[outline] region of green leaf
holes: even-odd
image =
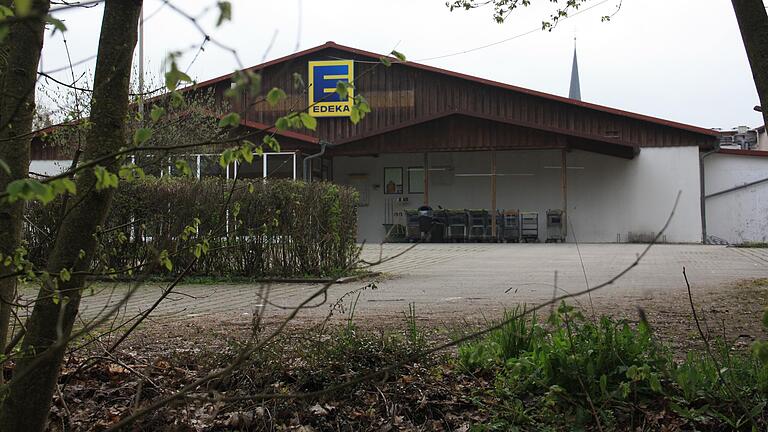
[[[280,146],[278,141],[274,136],[270,135],[265,135],[263,138],[263,143],[269,148],[276,152],[280,152]]]
[[[220,1],[217,5],[219,9],[219,15],[216,26],[221,26],[222,23],[226,21],[231,21],[232,15],[232,4],[228,1]]]
[[[172,60],[171,63],[171,67],[169,71],[165,73],[165,83],[168,90],[172,92],[176,90],[180,82],[192,82],[191,77],[185,73],[179,70],[177,65],[175,61],[174,55],[171,55]]]
[[[660,393],[662,390],[662,388],[658,375],[654,373],[649,376],[649,382],[651,389],[655,392]]]
[[[172,271],[173,267],[173,263],[169,257],[169,254],[167,250],[162,250],[159,256],[159,260],[160,264],[164,266],[168,271]]]
[[[230,148],[223,151],[220,156],[219,163],[222,168],[225,168],[231,163],[237,159],[237,154],[236,156],[235,150]]]
[[[284,116],[279,118],[278,118],[275,124],[276,129],[279,131],[287,130],[290,126],[290,122],[288,118]]]
[[[15,0],[14,4],[15,6],[15,15],[18,17],[24,17],[30,14],[32,4],[32,0]]]
[[[218,124],[219,128],[228,127],[234,127],[240,124],[241,119],[239,114],[235,112],[231,112],[221,118]]]
[[[263,152],[261,149],[261,147],[256,145],[256,144],[249,140],[243,140],[243,147],[247,147],[250,152],[261,155]]]
[[[249,144],[245,144],[241,147],[240,152],[240,154],[243,160],[245,160],[248,164],[252,163],[254,156],[251,146]]]
[[[148,140],[152,136],[153,132],[150,128],[140,128],[135,131],[133,139],[133,143],[137,146],[142,144]]]
[[[6,6],[2,5],[0,5],[0,20],[2,20],[6,18],[14,16],[14,13],[12,9]]]
[[[174,90],[171,94],[171,106],[174,108],[178,108],[184,105],[185,101],[184,97],[179,92],[175,91]]]
[[[391,61],[386,57],[383,56],[379,58],[380,62],[386,67],[390,67],[391,65]]]
[[[110,188],[117,188],[119,183],[118,176],[115,174],[107,170],[105,167],[98,165],[94,167],[93,171],[96,178],[96,183],[95,187],[97,191]]]
[[[64,282],[66,282],[70,280],[71,278],[71,274],[68,269],[64,268],[62,268],[59,274],[59,279]]]
[[[45,16],[45,21],[54,26],[54,28],[51,34],[52,35],[53,35],[57,32],[55,31],[65,32],[67,29],[64,23],[60,20],[56,18],[49,14]]]
[[[391,55],[395,56],[399,61],[404,62],[406,61],[406,56],[403,54],[395,50],[391,50]]]
[[[279,102],[287,97],[286,93],[281,89],[275,87],[270,90],[266,96],[266,100],[271,106],[275,106]]]
[[[360,111],[358,107],[353,105],[351,109],[350,116],[350,121],[354,124],[356,124],[360,122],[362,116]]]
[[[155,105],[153,105],[153,106],[150,113],[150,117],[153,122],[156,122],[166,114],[166,110],[162,107]]]
[[[287,116],[287,120],[288,119],[290,124],[290,128],[295,129],[300,129],[303,125],[303,123],[300,117],[296,113],[292,113]]]
[[[76,184],[71,180],[67,178],[61,178],[63,179],[52,180],[49,184],[53,190],[54,194],[57,195],[68,193],[73,195],[76,194]]]
[[[358,108],[361,112],[362,113],[370,113],[371,111],[370,106],[365,98],[364,98],[360,95],[359,95],[355,97],[355,101]]]
[[[21,200],[26,201],[39,201],[46,204],[54,199],[55,195],[52,187],[34,179],[27,178],[16,180],[7,185],[6,191],[8,194],[8,201],[11,203]]]
[[[132,163],[121,166],[118,172],[119,178],[124,180],[128,182],[131,182],[136,179],[142,179],[145,177],[145,173],[143,169]]]
[[[335,90],[342,100],[346,100],[348,97],[350,84],[347,82],[342,81],[338,81],[337,83],[336,90]]]
[[[300,119],[304,127],[311,130],[316,130],[317,124],[317,119],[313,117],[306,113],[303,112],[299,114]]]
[[[192,170],[187,161],[180,159],[175,161],[175,166],[178,171],[182,173],[183,176],[191,177],[192,175]]]

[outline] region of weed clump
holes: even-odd
[[[546,322],[539,322],[535,314],[527,314],[523,307],[506,313],[503,325],[480,340],[459,347],[457,364],[469,374],[485,376],[493,385],[474,391],[473,402],[488,413],[491,420],[477,430],[507,430],[520,427],[526,429],[588,427],[605,430],[654,429],[663,425],[708,430],[765,428],[768,417],[765,409],[768,398],[768,368],[763,360],[747,353],[732,353],[722,340],[716,342],[718,360],[699,353],[689,353],[685,360],[676,362],[668,349],[655,340],[648,324],[644,320],[636,325],[608,318],[589,319],[563,302]]]

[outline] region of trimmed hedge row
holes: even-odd
[[[157,258],[160,251],[167,250],[172,259],[174,272],[180,271],[192,260],[194,247],[206,237],[208,250],[194,266],[189,274],[201,276],[233,276],[263,278],[285,278],[337,276],[352,265],[357,257],[356,230],[358,195],[353,189],[324,182],[309,183],[287,180],[240,180],[235,183],[223,179],[209,178],[195,181],[185,178],[165,177],[161,178],[147,177],[143,180],[120,184],[104,227],[99,237],[101,268],[121,270],[152,261],[151,273],[166,273]],[[30,258],[36,265],[44,265],[45,255],[51,247],[58,218],[61,213],[61,205],[56,203],[45,206],[37,204],[28,206],[25,236]]]

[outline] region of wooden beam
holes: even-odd
[[[423,162],[424,170],[424,205],[427,206],[429,205],[429,161],[428,154],[426,151],[424,154],[424,164]]]
[[[567,208],[568,204],[567,197],[567,150],[562,148],[561,153],[561,186],[562,206],[563,216],[562,214],[563,232],[564,236],[567,238],[568,227],[567,222]]]
[[[497,239],[497,220],[496,216],[497,200],[497,192],[496,159],[496,150],[491,150],[491,211],[490,209],[491,217],[491,232],[493,239]]]

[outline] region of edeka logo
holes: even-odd
[[[309,115],[316,117],[349,117],[353,103],[354,91],[350,86],[347,99],[342,99],[336,91],[338,81],[349,82],[354,81],[354,62],[350,60],[333,60],[329,61],[309,61]]]

